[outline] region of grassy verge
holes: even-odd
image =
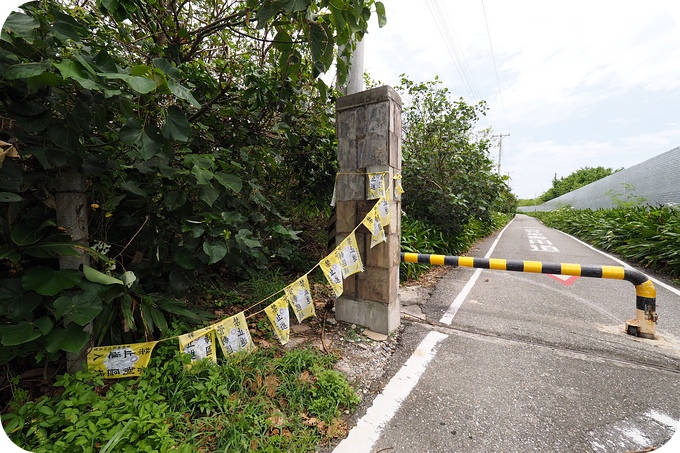
[[[258,451],[267,452],[315,452],[321,444],[346,434],[346,427],[340,415],[358,405],[358,398],[343,376],[330,368],[338,358],[310,349],[299,349],[284,353],[276,348],[261,349],[249,354],[231,355],[217,364],[201,363],[187,370],[188,356],[178,354],[176,344],[158,344],[148,368],[141,378],[105,382],[88,372],[58,377],[53,394],[30,402],[20,390],[16,391],[9,411],[2,416],[5,431],[17,445],[32,452],[166,452]]]

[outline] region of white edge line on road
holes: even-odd
[[[449,307],[440,320],[440,323],[451,325],[453,318],[473,287],[480,275],[482,270],[478,268],[471,277]],[[504,232],[514,220],[514,217],[501,231],[484,257],[485,258],[489,258],[493,252],[500,239]]]
[[[634,269],[629,264],[611,255],[610,255],[571,235],[562,231],[555,229],[555,231],[558,231],[585,246],[599,253],[629,269]],[[647,276],[655,285],[659,285],[672,292],[679,296],[680,296],[680,290],[677,289],[663,282],[649,276]]]
[[[411,356],[375,399],[372,405],[345,439],[334,449],[332,453],[346,453],[369,452],[380,436],[387,423],[391,420],[417,383],[436,353],[435,348],[439,342],[449,336],[432,330],[421,342]]]

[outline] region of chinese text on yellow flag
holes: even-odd
[[[315,310],[307,277],[306,275],[292,284],[285,288],[285,294],[289,302],[292,307],[298,321],[299,322],[307,318],[315,315]]]
[[[383,227],[390,224],[390,212],[389,203],[386,198],[382,198],[377,202],[377,207],[381,224]]]
[[[103,374],[103,378],[119,378],[136,376],[140,376],[142,371],[146,368],[150,359],[153,349],[158,342],[154,341],[152,342],[138,343],[126,345],[118,345],[98,347],[92,348],[87,357],[87,369]]]
[[[367,188],[367,200],[377,199],[385,196],[385,171],[380,173],[368,173]]]
[[[238,314],[223,320],[213,326],[219,343],[225,356],[234,353],[241,351],[250,351],[254,347],[248,328],[244,312]]]
[[[331,286],[336,296],[339,297],[343,294],[343,282],[342,269],[337,249],[319,262],[321,270]]]
[[[216,364],[216,350],[214,346],[215,335],[214,326],[211,326],[201,329],[179,336],[180,350],[185,353],[191,355],[191,362],[193,362],[207,358]]]
[[[355,273],[363,272],[363,266],[357,245],[355,233],[353,232],[339,244],[338,250],[343,277],[343,279]]]
[[[278,338],[281,343],[285,345],[289,340],[289,332],[290,326],[288,306],[288,303],[285,296],[278,299],[267,307],[265,311],[271,322]]]
[[[367,215],[362,222],[363,225],[370,230],[372,235],[370,247],[372,248],[376,245],[382,242],[386,241],[386,238],[376,205]]]

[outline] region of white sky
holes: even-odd
[[[393,86],[398,85],[401,72],[416,81],[429,81],[438,75],[455,100],[462,96],[469,104],[485,100],[490,108],[487,117],[478,124],[480,128],[492,127],[494,134],[511,134],[503,138],[501,172],[509,175],[514,193],[521,198],[532,198],[550,189],[553,176],[563,177],[583,167],[627,168],[680,145],[680,2],[651,0],[647,2],[585,1],[554,2],[521,0],[384,0],[388,24],[380,30],[375,20],[365,40],[365,69],[374,79]],[[452,58],[432,13],[442,18],[457,50]],[[497,161],[499,150],[495,146],[491,156]],[[460,72],[464,72],[470,82],[466,83]]]
[[[479,128],[491,127],[495,134],[511,134],[503,138],[501,172],[510,176],[512,189],[519,198],[532,198],[550,189],[553,176],[563,177],[582,167],[629,167],[680,145],[680,3],[676,0],[651,0],[644,2],[574,0],[564,3],[530,0],[383,0],[388,18],[387,25],[381,30],[374,19],[365,41],[365,69],[375,79],[392,86],[398,85],[401,72],[416,81],[429,81],[438,75],[455,99],[462,96],[469,104],[487,100],[489,111]],[[434,12],[445,25],[451,38],[448,42],[458,48],[452,57],[433,17]],[[12,7],[23,2],[15,0],[1,0],[0,13],[3,22]],[[491,155],[497,160],[499,150],[495,146]],[[468,82],[460,75],[466,73]]]

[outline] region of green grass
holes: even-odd
[[[315,451],[335,435],[345,435],[344,431],[334,431],[330,428],[344,425],[340,418],[343,411],[353,409],[360,401],[343,376],[331,368],[337,358],[311,349],[297,349],[282,354],[276,349],[261,349],[250,354],[231,355],[215,364],[204,362],[187,369],[188,356],[178,354],[174,342],[158,344],[148,368],[141,378],[105,382],[100,378],[88,373],[61,376],[56,383],[57,390],[53,396],[44,396],[34,401],[27,401],[25,394],[18,392],[7,413],[2,418],[6,432],[18,446],[33,452],[166,452],[210,452],[217,451],[308,452]]]

